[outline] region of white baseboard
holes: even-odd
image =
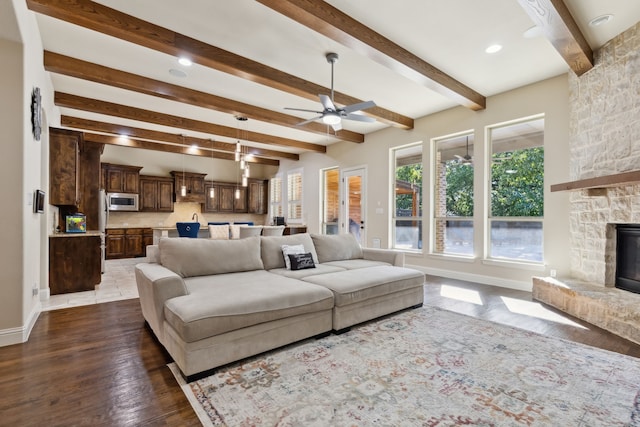
[[[430,275],[479,283],[494,286],[530,292],[532,291],[532,281],[526,282],[519,281],[475,274],[427,267],[415,265],[407,265],[407,267],[416,269]]]
[[[42,308],[39,302],[34,306],[29,316],[25,325],[21,327],[12,328],[0,330],[0,347],[23,343],[27,341],[32,330],[38,318]]]

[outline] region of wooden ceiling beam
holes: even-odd
[[[135,148],[196,156],[208,158],[214,158],[226,160],[234,160],[234,154],[197,148],[197,149],[180,145],[173,145],[162,143],[108,135],[87,132],[83,132],[85,141],[102,144],[113,145],[131,148]],[[257,164],[279,166],[279,161],[274,159],[255,158],[250,161]]]
[[[180,135],[172,133],[157,131],[110,123],[62,115],[61,118],[61,125],[70,128],[86,131],[99,132],[113,134],[117,136],[121,136],[125,135],[132,138],[189,146],[197,145],[197,146],[212,150],[228,152],[234,152],[236,147],[235,144],[222,142],[213,140]],[[299,161],[299,154],[278,151],[246,146],[244,150],[255,158],[260,157],[282,158]]]
[[[196,120],[123,105],[59,92],[54,93],[54,103],[58,106],[128,119],[199,132],[236,139],[238,138],[238,129],[230,127],[218,125]],[[285,146],[322,153],[326,152],[326,147],[322,145],[269,135],[248,131],[242,131],[243,139],[263,144]]]
[[[563,0],[518,0],[520,5],[538,27],[542,29],[544,35],[565,60],[573,72],[579,76],[594,67],[593,52]]]
[[[256,0],[266,6],[315,31],[320,33],[333,40],[355,50],[386,67],[456,102],[473,110],[483,110],[486,106],[486,98],[482,95],[378,33],[334,7],[324,1],[316,0]]]
[[[89,0],[27,0],[27,6],[32,11],[59,19],[99,32],[177,57],[187,56],[195,63],[302,97],[316,101],[318,94],[329,93],[329,89],[233,53],[126,14]],[[374,107],[366,110],[366,114],[390,125],[405,129],[413,129],[413,119],[379,107]],[[334,93],[336,103],[346,105],[362,102],[363,101],[339,92]]]
[[[110,68],[52,52],[44,51],[44,66],[47,71],[111,86],[161,98],[227,113],[237,116],[244,116],[252,119],[280,125],[321,135],[327,135],[327,126],[321,123],[313,122],[300,126],[296,126],[302,120],[297,117],[262,108],[206,93]],[[360,143],[364,142],[364,135],[356,132],[342,130],[330,135],[345,141]]]

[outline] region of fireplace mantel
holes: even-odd
[[[574,191],[586,189],[596,189],[613,187],[632,184],[640,184],[640,171],[630,171],[606,176],[573,181],[551,185],[550,190],[552,192],[565,191]]]

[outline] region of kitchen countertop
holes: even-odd
[[[90,230],[84,233],[75,233],[57,232],[50,234],[49,237],[83,237],[100,236],[101,232],[97,230]]]

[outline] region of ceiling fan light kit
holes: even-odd
[[[338,61],[339,57],[337,53],[326,53],[326,59],[331,65],[331,83],[330,96],[324,95],[318,95],[321,103],[323,107],[322,111],[285,107],[285,109],[298,111],[309,112],[319,114],[319,116],[303,121],[297,124],[299,126],[312,122],[319,119],[324,123],[332,127],[336,132],[342,129],[342,119],[371,123],[376,121],[373,118],[358,114],[352,114],[373,107],[377,105],[372,101],[367,101],[354,104],[339,108],[335,106],[334,99],[334,64]]]

